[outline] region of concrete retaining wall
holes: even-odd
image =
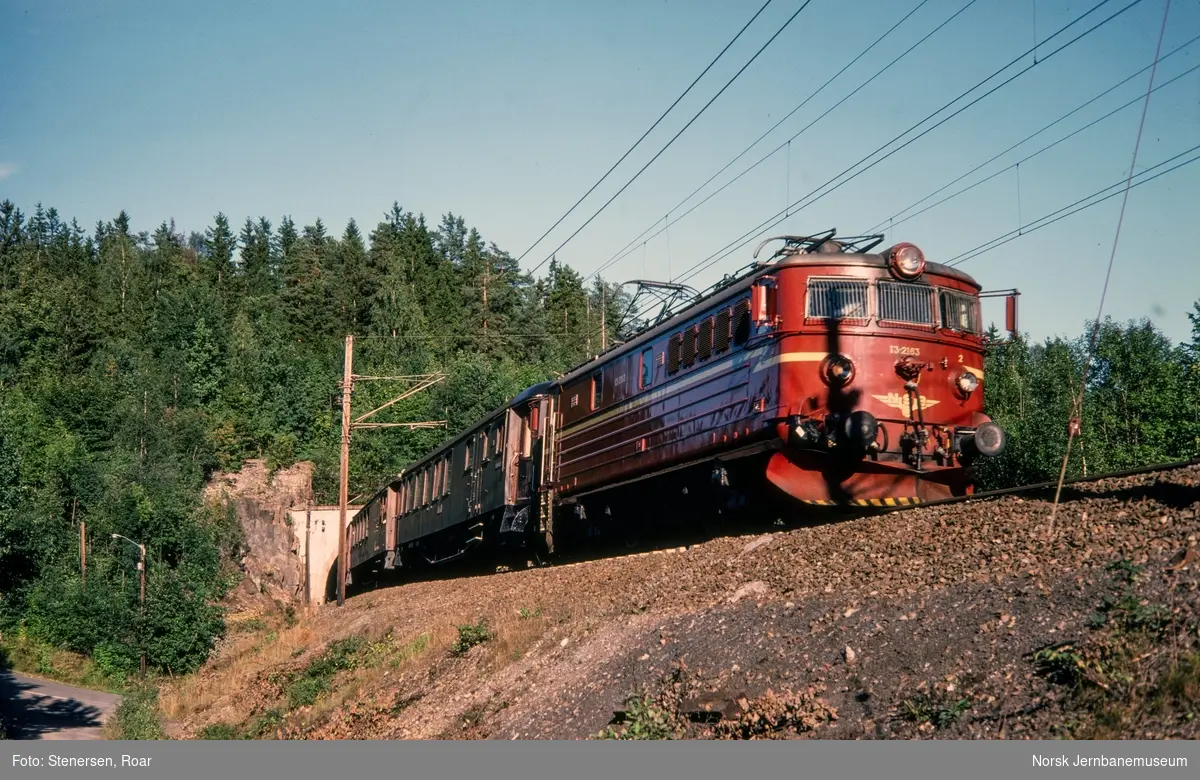
[[[339,522],[339,507],[315,506],[310,509],[289,509],[292,531],[295,537],[295,548],[299,554],[303,581],[306,586],[306,592],[302,593],[302,603],[312,606],[322,605],[330,594],[329,587],[334,580],[338,549],[337,529]],[[350,506],[347,512],[347,522],[360,510],[361,506]]]

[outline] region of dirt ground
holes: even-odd
[[[551,567],[408,583],[351,598],[342,609],[330,604],[296,619],[283,613],[232,623],[231,635],[205,669],[166,688],[161,699],[173,736],[220,738],[702,738],[1197,738],[1200,691],[1199,579],[1200,473],[1200,466],[1067,489],[1052,528],[1049,495],[934,507]]]

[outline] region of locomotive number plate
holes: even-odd
[[[920,356],[920,348],[916,347],[913,347],[894,345],[889,346],[889,353],[894,355],[915,356]]]

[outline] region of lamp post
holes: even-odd
[[[140,616],[144,619],[144,612],[146,565],[146,551],[145,546],[117,533],[112,533],[112,539],[123,539],[135,545],[139,550],[140,555],[138,565],[140,580],[139,611]],[[141,643],[140,657],[140,673],[144,679],[146,672],[146,661],[144,637],[144,628],[139,632]]]

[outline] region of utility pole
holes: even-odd
[[[81,520],[79,528],[79,545],[82,587],[86,589],[86,522]],[[73,526],[75,524],[77,509],[77,497],[73,499],[71,521]]]
[[[445,379],[445,374],[390,376],[362,376],[353,374],[353,334],[347,334],[345,345],[344,372],[342,384],[342,431],[340,465],[337,600],[338,607],[344,605],[348,566],[348,550],[347,545],[348,525],[347,521],[348,505],[349,447],[352,430],[358,428],[373,428],[406,427],[410,429],[444,427],[446,420],[409,423],[389,423],[367,422],[368,418],[404,399]],[[351,396],[355,380],[364,381],[401,381],[415,383],[412,387],[378,407],[353,420],[351,414]]]
[[[345,343],[344,374],[342,385],[342,424],[340,466],[339,508],[338,566],[337,604],[342,607],[345,597],[346,573],[347,560],[346,544],[349,462],[349,449],[351,430],[351,420],[350,413],[353,376],[352,372],[353,358],[353,334],[347,334]]]
[[[146,546],[118,533],[112,533],[112,539],[122,539],[136,546],[139,550],[139,556],[138,567],[140,578],[139,611],[140,618],[139,637],[141,646],[140,657],[140,668],[141,678],[146,676],[145,629],[144,615],[145,611],[146,569]],[[122,569],[122,591],[124,591],[124,569]]]
[[[486,342],[487,331],[488,305],[488,287],[490,267],[490,259],[485,258],[484,265],[482,296],[483,318],[482,328],[484,337]]]
[[[606,291],[606,286],[601,280],[601,353],[606,352],[607,348],[606,321],[606,303],[605,299]]]
[[[588,360],[592,358],[590,319],[590,296],[586,296],[585,299],[586,306],[585,311],[586,348]]]
[[[145,610],[146,574],[146,549],[144,544],[139,544],[140,556],[138,565],[140,576],[140,594],[139,599],[141,620],[143,624],[140,657],[140,674],[143,679],[146,675],[146,662],[144,618]]]

